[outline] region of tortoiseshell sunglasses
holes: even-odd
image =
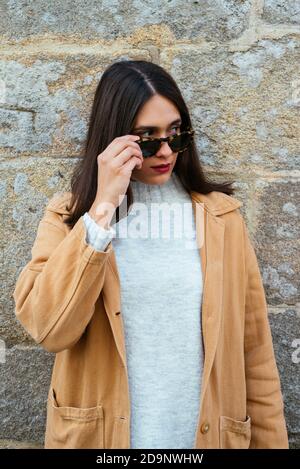
[[[195,131],[189,127],[188,129],[177,134],[171,135],[167,137],[156,138],[154,137],[140,137],[140,139],[135,142],[139,144],[142,151],[142,154],[144,158],[150,157],[156,154],[160,147],[162,142],[167,142],[173,152],[180,153],[184,151],[188,146],[193,138]]]

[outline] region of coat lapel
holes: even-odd
[[[120,291],[120,282],[114,250],[112,248],[108,261],[104,284],[102,290],[102,296],[104,305],[108,318],[109,319],[117,348],[122,361],[125,368],[127,368],[126,354],[125,349],[125,340],[123,320],[121,312]]]
[[[236,199],[227,195],[214,192],[206,195],[194,192],[191,192],[191,198],[194,204],[197,236],[201,241],[199,241],[203,281],[203,291],[201,317],[202,317],[202,330],[204,346],[204,364],[201,389],[200,409],[201,409],[203,400],[209,379],[217,347],[222,317],[223,292],[224,248],[225,220],[218,217],[239,207],[243,204]],[[200,205],[204,214],[199,219],[196,210]]]
[[[202,269],[203,285],[202,307],[201,312],[203,341],[204,343],[204,364],[201,389],[201,406],[203,398],[208,382],[218,342],[222,312],[223,284],[223,267],[225,222],[213,215],[203,207],[204,214],[203,218],[204,228],[198,223],[196,224],[197,230],[197,236],[203,237],[202,233],[204,230],[204,241],[200,249],[200,253]]]

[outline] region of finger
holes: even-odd
[[[141,152],[140,146],[136,143],[127,138],[128,139],[120,139],[118,138],[111,142],[106,148],[102,154],[104,159],[108,159],[116,157],[119,154],[127,147],[130,147],[138,149]]]
[[[126,138],[128,137],[134,139],[132,140],[139,139],[140,137],[140,136],[132,134],[127,134],[127,135],[116,137],[120,139]]]
[[[131,173],[133,169],[137,166],[138,168],[139,162],[140,162],[138,157],[131,157],[122,167],[122,171],[123,171],[127,174]]]
[[[141,148],[139,144],[135,142],[127,141],[128,142],[124,144],[124,147],[122,144],[121,149],[121,150],[131,147],[138,150],[138,152],[142,154]],[[120,152],[116,155],[114,156],[118,156],[118,155]]]
[[[120,167],[125,163],[132,157],[135,156],[139,158],[140,162],[140,164],[143,164],[143,158],[142,153],[140,149],[132,148],[127,147],[127,148],[123,150],[120,154],[115,157],[114,158],[111,164],[116,167]]]

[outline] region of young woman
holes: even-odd
[[[188,109],[174,79],[161,67],[149,61],[117,61],[105,70],[96,90],[83,157],[73,175],[70,192],[56,195],[49,202],[38,228],[31,259],[21,272],[14,291],[17,318],[35,341],[47,350],[56,353],[48,397],[45,448],[288,448],[288,443],[279,376],[275,360],[264,291],[256,256],[243,218],[239,210],[242,203],[233,197],[231,183],[215,184],[204,175],[193,138],[194,134]],[[166,237],[157,227],[157,205]],[[170,206],[176,217],[170,217]]]

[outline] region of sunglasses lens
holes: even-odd
[[[186,148],[189,144],[191,140],[191,134],[187,133],[182,133],[177,136],[170,142],[170,146],[173,151],[176,152],[180,151]]]
[[[178,152],[184,150],[189,144],[192,138],[192,134],[183,132],[183,133],[177,135],[169,144],[169,145],[173,152]],[[150,141],[144,140],[146,141],[137,142],[142,150],[143,157],[146,158],[152,156],[156,154],[160,147],[160,141]]]
[[[160,145],[160,142],[150,141],[144,141],[140,142],[137,142],[139,145],[142,151],[143,157],[149,157],[155,155],[155,154],[158,150]]]

